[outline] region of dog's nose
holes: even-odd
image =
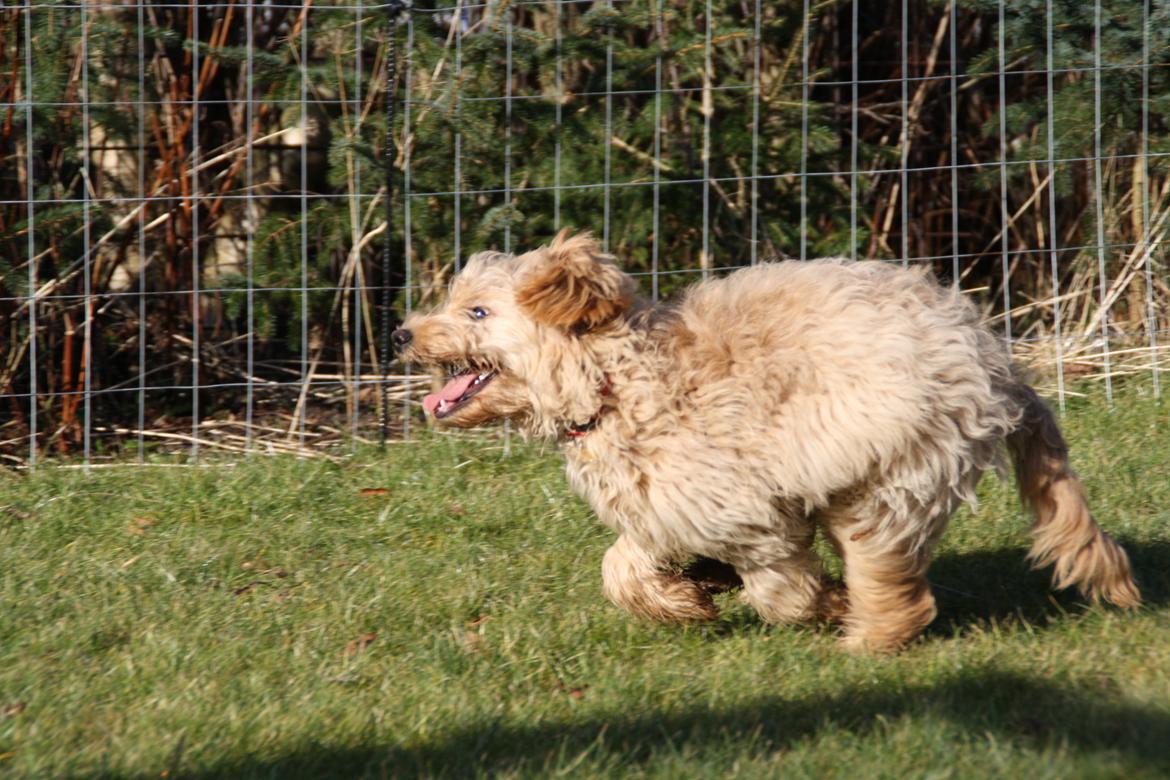
[[[396,349],[400,351],[406,347],[413,340],[413,333],[409,330],[404,328],[400,328],[393,331],[391,335],[391,339]]]

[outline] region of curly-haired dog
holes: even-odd
[[[761,265],[694,286],[673,306],[655,306],[636,297],[635,284],[589,236],[561,233],[550,245],[516,257],[488,251],[474,255],[453,282],[446,302],[428,314],[413,313],[392,336],[404,359],[448,368],[456,376],[422,404],[439,422],[464,427],[510,418],[522,431],[561,442],[571,484],[618,535],[602,564],[605,595],[633,613],[659,620],[712,619],[718,614],[707,590],[673,566],[696,555],[731,564],[743,583],[742,597],[768,622],[806,621],[821,616],[843,618],[846,644],[857,649],[894,649],[917,635],[937,614],[926,573],[932,551],[956,506],[973,499],[978,478],[988,467],[1003,471],[1005,448],[1013,456],[1022,496],[1035,512],[1031,558],[1037,566],[1054,565],[1054,584],[1127,608],[1141,603],[1125,552],[1093,520],[1052,413],[1014,370],[1007,352],[961,295],[938,285],[924,273],[875,262],[790,262]],[[844,591],[828,582],[810,546],[820,525],[844,561]]]

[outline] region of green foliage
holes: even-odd
[[[1047,118],[1051,112],[1054,126],[1053,146],[1056,159],[1092,156],[1098,126],[1103,155],[1133,154],[1139,147],[1144,111],[1157,118],[1170,109],[1170,78],[1164,65],[1170,60],[1170,6],[1138,0],[1103,4],[1099,38],[1094,4],[1069,0],[1053,3],[1051,58],[1055,88],[1050,98],[1044,91],[1008,106],[1006,116],[1009,132],[1032,140],[1012,151],[1012,161],[1048,160]],[[1005,39],[1005,60],[1012,71],[1032,71],[1031,79],[1044,80],[1049,60],[1048,20],[1045,1],[1011,3],[1003,31],[995,31]],[[972,72],[995,73],[999,69],[997,50],[991,49],[973,57]],[[1065,174],[1057,180],[1063,194],[1069,194],[1076,185],[1071,178],[1074,167],[1064,166]],[[986,0],[971,0],[967,6],[990,15],[997,11],[997,4]],[[985,124],[985,135],[999,136],[999,117],[996,113]],[[1143,101],[1143,61],[1147,64],[1149,104]],[[1148,160],[1152,170],[1165,169],[1165,161],[1156,155]],[[1010,169],[1018,180],[1028,175],[1022,165]],[[1096,122],[1095,109],[1098,88],[1100,95],[1101,123]],[[1094,70],[1097,56],[1102,64],[1098,85]],[[1157,131],[1153,144],[1163,143],[1164,133]],[[1039,133],[1028,133],[1032,127],[1043,128]]]
[[[305,281],[310,288],[339,287],[354,243],[381,224],[387,146],[394,152],[390,269],[383,271],[380,240],[366,242],[360,258],[364,286],[396,288],[395,311],[439,297],[461,254],[489,247],[518,250],[545,242],[561,227],[591,229],[636,275],[658,270],[657,291],[665,297],[696,278],[701,265],[724,270],[761,258],[829,255],[895,257],[964,258],[964,283],[1000,302],[999,104],[1006,104],[1010,213],[1021,212],[1007,239],[1016,264],[1011,293],[1034,321],[1051,316],[1052,307],[1032,306],[1051,291],[1033,236],[1093,239],[1091,162],[1095,142],[1094,5],[1072,0],[1053,2],[1053,92],[1047,92],[1047,1],[1005,4],[1006,94],[998,94],[997,0],[964,0],[957,14],[961,83],[951,115],[944,45],[928,78],[926,49],[949,6],[936,0],[910,2],[911,72],[901,74],[900,6],[880,3],[859,16],[859,105],[851,106],[851,6],[843,2],[815,3],[807,26],[799,0],[762,3],[757,47],[755,5],[737,0],[467,5],[453,35],[451,8],[422,2],[396,28],[395,127],[386,127],[388,24],[383,8],[277,5],[256,12],[249,40],[245,5],[144,2],[142,8],[39,3],[4,29],[4,61],[32,103],[33,138],[24,140],[25,99],[12,101],[0,180],[3,269],[0,298],[14,298],[25,285],[27,195],[18,173],[27,155],[16,153],[31,139],[38,279],[59,277],[82,265],[86,241],[124,223],[102,247],[92,292],[101,297],[145,266],[152,332],[172,348],[192,328],[197,304],[221,313],[199,321],[219,338],[239,342],[251,335],[272,362],[299,356]],[[1102,5],[1100,139],[1111,170],[1104,197],[1111,246],[1138,243],[1130,210],[1142,185],[1155,193],[1170,158],[1170,7],[1145,0]],[[130,308],[100,306],[91,329],[106,355],[92,378],[95,387],[122,385],[133,368],[125,342]],[[322,291],[308,308],[325,360],[340,362],[359,317],[349,294],[335,302]],[[58,348],[66,317],[79,322],[83,278],[74,274],[41,309],[46,349]],[[1057,168],[1058,225],[1051,230],[1035,192],[1034,162],[1048,159],[1048,115],[1053,115],[1055,155],[1076,160]],[[901,159],[902,75],[923,95],[909,159]],[[236,293],[246,272],[239,247],[251,238],[257,329],[250,333]],[[0,306],[0,331],[25,338],[25,321]],[[187,293],[195,278],[230,297],[226,304]],[[1125,161],[1148,146],[1150,177],[1144,182]],[[74,380],[43,366],[38,386],[58,390]],[[153,201],[133,220],[140,172]],[[1072,253],[1060,262],[1081,279],[1088,255]],[[811,85],[805,102],[801,59],[807,45]],[[1142,103],[1143,55],[1149,60],[1149,103]],[[958,202],[952,202],[949,165],[958,163]],[[148,224],[145,258],[137,258],[138,228]],[[1145,298],[1138,290],[1118,298],[1119,310]],[[256,137],[250,172],[243,160],[247,136]],[[958,161],[951,154],[951,121],[957,125]],[[1068,305],[1087,306],[1096,296],[1072,296]],[[24,73],[24,45],[31,43],[32,69]],[[903,190],[898,175],[903,162],[912,172]],[[159,357],[189,367],[189,354]],[[1143,314],[1118,311],[1139,329]],[[961,222],[953,235],[948,215],[956,208]],[[21,367],[13,387],[30,384]],[[851,176],[853,146],[861,172]]]
[[[426,14],[416,18],[411,66],[413,74],[437,72],[436,63],[443,60],[445,81],[415,86],[411,93],[421,104],[413,127],[411,190],[444,192],[456,185],[451,154],[458,133],[462,152],[461,189],[482,194],[463,197],[461,230],[476,244],[503,246],[507,229],[513,247],[546,240],[555,230],[557,165],[559,157],[561,224],[604,231],[608,145],[610,241],[633,271],[648,270],[653,222],[655,112],[661,117],[659,267],[663,271],[694,269],[701,199],[705,20],[680,3],[663,9],[664,42],[657,45],[652,6],[597,6],[582,14],[569,5],[563,8],[560,40],[550,11],[538,8],[511,30],[496,16],[462,41],[462,69],[456,80],[444,29],[430,28]],[[710,193],[715,266],[746,263],[750,246],[750,207],[743,194],[743,176],[751,174],[753,135],[750,129],[753,62],[751,21],[736,2],[714,3],[712,56],[715,74],[710,132],[711,174],[725,193]],[[758,174],[777,177],[799,168],[800,113],[784,107],[800,90],[781,84],[762,94]],[[450,195],[424,216],[413,210],[412,240],[425,246],[422,257],[449,257],[453,245]],[[792,182],[776,178],[761,182],[760,223],[767,225],[798,225],[799,202]],[[799,31],[786,4],[763,26],[762,61],[775,67]],[[511,106],[511,205],[504,204],[503,182],[507,113],[502,86],[509,44],[516,88]],[[836,151],[829,127],[818,124],[821,109],[812,107],[812,170]],[[823,177],[808,180],[811,206],[841,197],[835,185]],[[788,229],[778,233],[780,251],[794,253],[800,239]],[[829,220],[814,227],[813,243],[821,233],[839,232],[842,224]],[[655,65],[661,56],[664,92],[655,96]],[[608,144],[605,91],[615,91],[608,107],[614,144]],[[565,94],[560,125],[555,122],[558,86]],[[606,75],[607,49],[612,51],[612,74]]]

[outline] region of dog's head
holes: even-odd
[[[588,234],[571,235],[563,230],[551,244],[519,256],[484,251],[472,256],[451,285],[447,301],[428,313],[412,313],[392,337],[404,360],[442,368],[452,377],[439,392],[425,397],[424,410],[443,424],[468,427],[503,419],[513,419],[534,433],[554,433],[562,424],[585,421],[597,413],[605,377],[588,345],[592,340],[619,332],[625,315],[635,301],[635,281],[621,271]]]

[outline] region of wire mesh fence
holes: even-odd
[[[1087,378],[1104,384],[1139,375],[1159,393],[1170,312],[1164,241],[1169,212],[1170,7],[1147,0],[1084,3],[979,1],[887,3],[735,0],[554,0],[416,5],[275,0],[28,2],[0,8],[0,458],[23,467],[45,457],[143,459],[153,450],[342,453],[388,426],[395,437],[409,437],[420,394],[434,380],[385,361],[384,334],[406,311],[436,302],[467,253],[488,247],[512,251],[544,243],[561,227],[591,229],[654,299],[665,299],[696,279],[769,259],[832,256],[923,264],[975,297],[1021,359],[1040,368],[1060,403]]]

